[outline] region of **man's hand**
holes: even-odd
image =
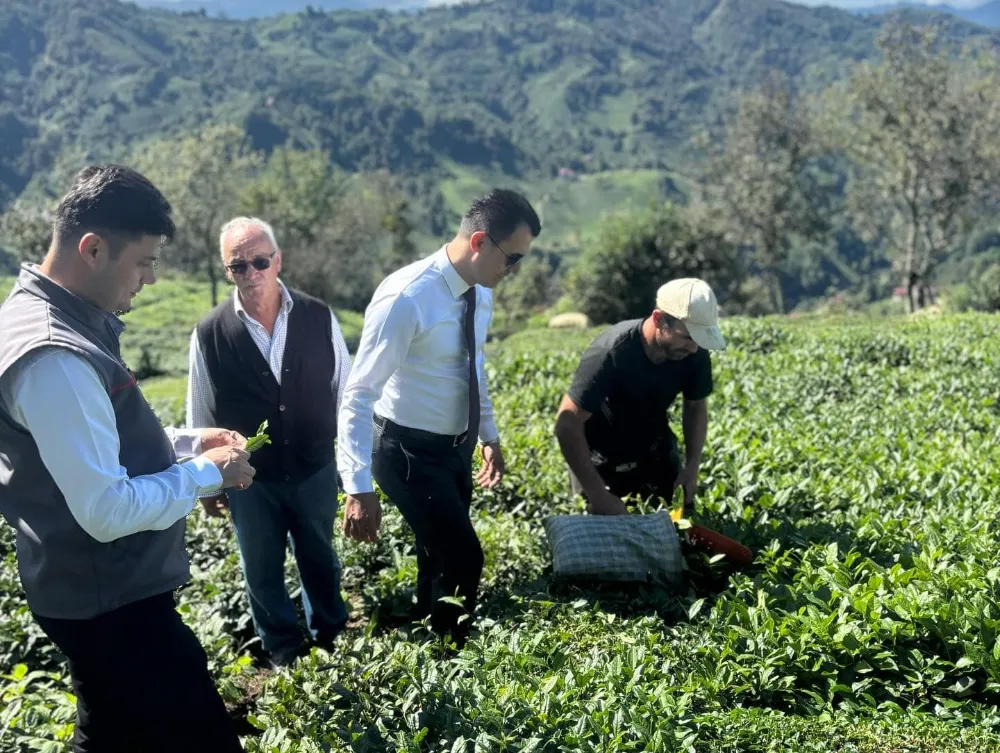
[[[345,536],[363,542],[371,542],[376,541],[381,522],[381,505],[376,492],[367,492],[354,495],[347,495],[344,514],[343,532]]]
[[[244,489],[251,485],[256,470],[249,463],[249,454],[243,449],[232,446],[223,446],[210,449],[201,455],[217,466],[223,479],[222,489],[234,487]]]
[[[483,444],[481,454],[483,461],[481,468],[476,479],[482,488],[493,488],[499,483],[505,473],[505,465],[499,441]]]
[[[225,493],[221,493],[211,497],[200,498],[200,502],[207,515],[214,517],[225,517],[225,510],[228,509],[228,499]]]
[[[678,487],[683,488],[684,495],[683,506],[683,514],[686,519],[694,513],[694,501],[697,488],[697,471],[685,467],[678,475],[674,483],[674,493]]]
[[[200,440],[202,452],[219,447],[236,447],[240,449],[244,449],[247,442],[246,438],[237,431],[218,428],[205,428],[200,430]]]
[[[588,513],[595,515],[614,515],[627,514],[627,510],[623,501],[618,497],[605,489],[585,492],[588,503]]]

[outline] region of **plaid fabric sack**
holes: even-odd
[[[651,514],[595,515],[560,515],[547,517],[543,522],[551,553],[555,576],[607,581],[638,581],[678,587],[683,575],[683,563],[680,542],[669,513],[664,511]]]

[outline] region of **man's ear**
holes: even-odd
[[[77,250],[80,257],[88,266],[97,267],[102,263],[102,256],[107,256],[108,250],[106,241],[99,235],[95,233],[85,233],[80,239],[78,243]]]
[[[469,243],[472,250],[476,253],[482,253],[483,245],[487,237],[485,231],[475,231],[470,236]]]

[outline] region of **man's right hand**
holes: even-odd
[[[250,486],[256,471],[249,463],[249,453],[244,449],[234,446],[220,446],[208,450],[202,454],[219,469],[223,479],[222,488],[238,488],[243,489]]]
[[[363,542],[371,542],[376,541],[381,522],[381,507],[377,492],[366,492],[355,495],[347,495],[344,514],[343,530],[344,536]]]
[[[623,501],[618,497],[610,492],[606,489],[600,489],[586,492],[586,498],[588,501],[588,513],[595,515],[614,515],[627,514],[627,510]]]

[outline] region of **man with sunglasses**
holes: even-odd
[[[236,289],[197,325],[190,340],[190,371],[187,398],[188,427],[220,425],[251,437],[265,419],[270,442],[253,452],[257,483],[250,488],[201,500],[208,515],[221,517],[228,507],[237,538],[253,623],[273,667],[287,665],[306,650],[296,611],[285,586],[284,567],[287,541],[290,537],[302,587],[302,599],[309,632],[318,645],[328,649],[345,627],[348,614],[341,593],[341,567],[332,543],[339,485],[334,454],[338,407],[350,366],[349,353],[336,317],[327,305],[303,292],[286,286],[279,278],[283,257],[270,224],[255,218],[237,217],[221,228],[220,245],[225,272]]]
[[[723,349],[726,345],[718,326],[717,302],[710,285],[696,278],[674,279],[659,288],[654,309],[648,316],[616,323],[598,336],[583,354],[570,388],[560,404],[554,432],[569,468],[571,490],[584,497],[592,514],[622,514],[627,511],[621,497],[628,495],[657,495],[670,501],[676,488],[683,488],[685,513],[691,514],[708,421],[707,400],[714,386],[709,351]],[[682,463],[676,438],[668,424],[667,413],[679,394],[683,396],[682,423],[686,455]]]
[[[381,523],[381,506],[373,485],[375,480],[414,532],[418,570],[415,619],[430,617],[432,630],[462,643],[472,622],[484,556],[469,513],[473,489],[472,456],[479,441],[483,463],[476,479],[482,487],[495,487],[504,473],[504,462],[486,384],[483,347],[492,316],[492,290],[529,251],[542,226],[528,200],[513,191],[494,190],[473,202],[454,238],[435,253],[392,273],[378,286],[366,311],[360,344],[345,392],[339,423],[343,430],[338,448],[338,465],[346,492],[344,534],[360,541],[374,541]],[[463,609],[441,600],[456,595],[463,601]]]

